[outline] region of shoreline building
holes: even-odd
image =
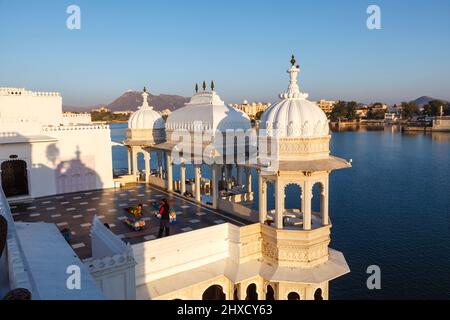
[[[329,299],[329,282],[350,272],[343,254],[329,247],[332,227],[329,204],[329,176],[332,171],[352,167],[348,161],[330,155],[331,137],[326,114],[299,89],[296,79],[300,70],[293,56],[288,72],[290,79],[288,90],[280,95],[281,100],[269,107],[261,117],[261,131],[256,135],[257,153],[252,153],[253,139],[229,139],[229,131],[251,131],[250,118],[242,111],[225,104],[211,85],[211,90],[196,91],[189,102],[169,115],[166,122],[147,102],[148,94],[144,88],[142,106],[130,118],[125,145],[128,149],[129,174],[114,181],[139,183],[136,188],[106,191],[102,198],[117,199],[117,207],[107,211],[116,222],[124,218],[123,207],[131,204],[131,197],[140,203],[149,195],[146,205],[163,197],[170,197],[180,218],[175,234],[158,240],[150,231],[128,232],[133,243],[125,246],[114,225],[110,231],[99,221],[100,217],[93,217],[91,233],[84,241],[91,241],[92,253],[83,263],[83,272],[88,272],[85,297],[98,297],[98,288],[106,299],[164,300],[169,299],[220,300],[314,300]],[[22,230],[30,226],[38,239],[41,234],[35,224],[13,223],[7,251],[15,253],[1,258],[0,263],[10,267],[9,290],[17,286],[15,280],[24,275],[34,280],[22,283],[32,291],[42,292],[32,286],[36,283],[51,291],[46,282],[40,281],[33,262],[41,258],[26,249],[32,240]],[[71,249],[56,240],[57,229],[53,225],[52,238],[57,250],[66,258]],[[194,180],[191,189],[193,197],[187,194],[186,167],[190,163],[194,168]],[[0,213],[12,221],[12,215],[0,191]],[[137,157],[142,153],[145,159],[145,179],[139,179]],[[295,188],[297,201],[293,205],[284,201],[287,188]],[[320,208],[313,207],[314,187],[319,189]],[[32,265],[29,271],[20,273],[21,267],[12,263],[21,259],[24,265]],[[209,188],[204,188],[204,171],[210,171]],[[156,171],[151,170],[151,153],[158,158]],[[198,133],[208,136],[209,140],[195,140]],[[173,172],[178,167],[181,179],[175,180]],[[243,147],[243,162],[235,151]],[[0,289],[6,275],[0,272]],[[60,295],[64,298],[64,288],[58,287]],[[257,177],[258,184],[254,185],[252,177]],[[180,134],[189,140],[179,140]],[[73,213],[59,212],[72,217]],[[157,218],[149,217],[148,224]],[[268,192],[270,184],[275,192]],[[72,224],[73,218],[64,221]],[[203,223],[203,227],[193,229]]]
[[[333,109],[337,102],[338,101],[330,101],[321,99],[318,103],[317,103],[319,107],[323,111],[327,114],[331,113]]]
[[[247,100],[243,100],[242,104],[238,104],[230,105],[230,106],[242,111],[249,116],[250,119],[255,119],[255,118],[258,113],[266,111],[271,105],[270,103],[255,102],[251,103],[250,104]]]
[[[62,109],[62,98],[59,93],[41,92],[35,92],[20,88],[0,88],[0,165],[2,185],[6,196],[20,199],[41,197],[50,195],[96,189],[109,188],[113,186],[111,152],[110,130],[107,125],[91,124],[90,115],[82,114],[63,114]]]

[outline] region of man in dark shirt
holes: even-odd
[[[165,199],[160,202],[160,206],[159,213],[161,217],[158,238],[162,237],[165,230],[165,236],[169,236],[170,232],[170,208],[167,199]]]

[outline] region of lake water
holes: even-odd
[[[330,299],[450,299],[450,133],[425,134],[421,133],[409,134],[399,132],[396,128],[387,127],[381,130],[334,132],[332,140],[332,153],[337,156],[353,160],[353,167],[349,169],[333,172],[330,181],[330,215],[333,223],[331,247],[343,252],[351,269],[351,273],[331,282],[330,287]],[[365,271],[369,265],[378,265],[381,269],[381,290],[367,290],[366,281],[369,276]],[[120,147],[113,147],[113,168],[126,168],[127,163],[126,151]],[[111,127],[113,141],[123,141],[126,124],[115,124]],[[297,201],[295,190],[287,190],[286,203]],[[255,173],[252,181],[256,191],[257,178]],[[187,177],[193,177],[193,171],[188,169]],[[178,170],[174,169],[174,177],[178,178]]]

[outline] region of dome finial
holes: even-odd
[[[285,99],[305,99],[309,96],[305,93],[301,93],[299,88],[297,82],[298,73],[300,72],[300,67],[296,64],[296,60],[294,55],[292,55],[291,62],[290,60],[291,66],[287,72],[289,73],[290,79],[290,83],[287,91],[281,94],[280,93],[280,98]]]
[[[296,62],[295,57],[292,53],[291,61],[290,62],[292,66],[294,66]]]
[[[211,84],[211,91],[214,91],[215,85],[214,86],[214,82],[212,79]]]
[[[198,93],[198,88],[199,90],[198,86],[198,83],[196,83],[195,86],[195,92]]]
[[[148,108],[150,107],[148,103],[148,96],[149,94],[147,93],[147,89],[144,85],[144,87],[142,95],[143,99],[143,103],[141,108]]]
[[[203,86],[202,84],[203,91],[206,91],[206,83],[207,82],[203,81]]]

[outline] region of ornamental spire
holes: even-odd
[[[214,91],[215,85],[214,86],[214,82],[212,79],[211,84],[211,91]]]
[[[296,65],[296,60],[294,54],[293,56],[292,54],[290,64],[291,62],[291,66],[287,71],[288,74],[289,72],[290,79],[290,83],[288,89],[285,93],[280,94],[280,98],[283,99],[306,99],[309,95],[305,93],[301,93],[297,82],[298,73],[300,72],[300,68],[299,65]]]
[[[202,84],[203,91],[206,91],[206,83],[207,82],[203,81],[203,86]]]
[[[142,108],[151,108],[148,102],[148,98],[149,94],[148,95],[147,89],[148,88],[144,87],[142,95],[143,98],[143,102],[141,108],[140,106],[140,110]]]
[[[198,88],[199,90],[198,86],[198,83],[196,83],[195,86],[195,92],[198,93]]]

